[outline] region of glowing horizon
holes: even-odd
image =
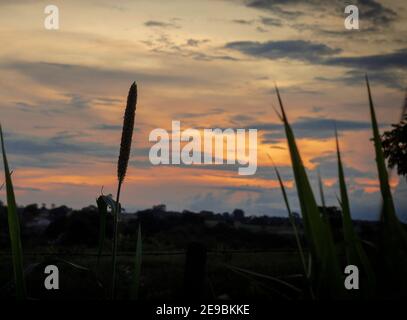
[[[46,31],[43,26],[45,1],[4,1],[0,3],[0,34],[5,44],[0,52],[0,113],[18,204],[41,203],[71,206],[77,208],[93,204],[102,187],[105,193],[115,193],[117,160],[125,101],[128,88],[133,81],[137,82],[139,92],[133,148],[122,200],[127,211],[164,203],[171,209],[230,211],[238,207],[250,214],[287,215],[268,153],[282,172],[294,209],[298,209],[289,157],[281,124],[272,107],[277,105],[273,84],[277,82],[305,164],[316,188],[318,169],[322,173],[328,205],[337,205],[336,196],[338,192],[333,121],[337,122],[354,217],[372,219],[379,216],[380,204],[366,90],[362,76],[368,71],[372,82],[373,95],[382,132],[399,120],[406,85],[407,45],[401,35],[406,32],[407,4],[396,0],[375,6],[376,0],[360,2],[361,30],[349,31],[344,28],[340,1],[327,4],[319,0],[310,4],[305,1],[247,1],[231,0],[193,1],[179,0],[168,3],[153,1],[69,1],[53,1],[60,9],[60,30]],[[258,128],[258,169],[255,176],[239,176],[236,169],[223,166],[152,166],[148,159],[149,147],[148,134],[155,128],[171,129],[171,120],[180,120],[183,128]],[[398,207],[406,220],[407,188],[405,179],[394,176],[391,182]],[[328,18],[320,19],[318,10],[323,10]],[[0,200],[5,202],[5,192],[1,190]]]

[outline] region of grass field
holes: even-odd
[[[205,285],[205,298],[210,299],[216,298],[225,299],[243,299],[247,300],[270,299],[270,295],[277,299],[282,298],[281,292],[273,292],[263,280],[258,282],[243,277],[227,268],[224,264],[229,264],[241,268],[254,270],[260,273],[283,278],[287,275],[297,274],[301,272],[301,266],[298,255],[295,251],[276,251],[269,252],[239,253],[235,252],[221,253],[208,252],[207,269],[207,277]],[[107,287],[110,275],[110,256],[102,256],[99,267],[98,265],[96,255],[85,256],[92,253],[88,250],[84,251],[80,250],[72,254],[63,254],[37,255],[26,253],[25,258],[27,265],[34,264],[40,261],[51,261],[57,257],[61,260],[68,261],[93,270],[98,270],[97,274],[87,275],[86,285],[89,287],[84,291],[83,284],[84,279],[73,269],[60,276],[61,288],[69,288],[58,292],[48,292],[44,290],[37,290],[36,284],[44,281],[45,276],[42,269],[29,275],[27,279],[28,294],[32,299],[41,298],[57,299],[59,295],[72,298],[95,299],[107,297],[108,293]],[[183,298],[184,290],[183,286],[184,280],[185,253],[175,252],[175,254],[149,253],[143,255],[143,270],[140,285],[140,300],[175,300]],[[129,298],[129,292],[134,262],[134,257],[130,254],[122,255],[118,254],[118,282],[117,286],[118,298]],[[6,259],[1,259],[0,268],[0,283],[5,285],[12,277],[12,268]],[[100,281],[102,287],[98,286],[96,280]]]

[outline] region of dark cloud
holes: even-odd
[[[375,70],[380,69],[380,70],[392,68],[398,68],[407,69],[407,49],[402,49],[397,51],[385,54],[372,55],[351,57],[339,57],[331,58],[327,59],[324,63],[328,65],[341,66],[353,68],[362,68],[368,70]]]
[[[212,115],[221,114],[225,112],[225,110],[221,108],[211,108],[204,112],[190,112],[174,113],[172,116],[173,118],[178,119],[189,119],[200,118]]]
[[[194,39],[190,38],[192,39],[188,39],[186,43],[186,46],[193,47],[197,47],[201,45],[202,44],[206,43],[210,41],[209,39]]]
[[[332,48],[324,44],[301,40],[287,40],[283,41],[276,41],[258,42],[248,41],[230,42],[225,45],[226,48],[238,51],[247,55],[270,59],[290,59],[315,63],[320,63],[328,56],[340,53],[342,49],[336,48]]]
[[[33,104],[20,101],[18,101],[14,103],[15,107],[20,110],[26,112],[30,112],[36,109],[36,105]]]
[[[19,185],[15,186],[14,187],[15,190],[24,191],[35,192],[39,192],[43,190],[39,188],[34,188],[30,187],[18,186]]]
[[[399,70],[392,70],[388,71],[384,70],[378,71],[374,70],[369,70],[369,78],[371,83],[385,86],[391,88],[401,90],[405,90],[405,78],[400,74]],[[347,85],[365,85],[365,75],[366,73],[362,70],[348,70],[344,75],[333,78],[321,77],[315,77],[315,80],[336,83],[343,83]]]
[[[94,126],[94,129],[101,130],[109,130],[118,131],[122,129],[122,125],[103,124],[99,124],[99,125]]]
[[[23,112],[35,114],[39,114],[51,117],[64,114],[65,115],[78,115],[80,111],[84,111],[88,110],[92,103],[92,99],[86,98],[84,96],[77,94],[62,94],[69,99],[49,100],[39,101],[35,103],[29,103],[18,101],[9,105],[14,107]],[[82,113],[81,117],[88,117],[88,113]]]
[[[124,102],[122,100],[108,97],[97,97],[93,99],[94,102],[98,104],[108,105],[112,105]]]
[[[282,24],[281,20],[269,17],[260,17],[260,21],[263,25],[270,26],[274,26],[278,27],[283,25]]]
[[[187,40],[185,44],[178,44],[174,41],[167,35],[161,35],[160,37],[151,42],[150,40],[147,45],[151,48],[151,52],[173,56],[185,58],[190,58],[199,61],[206,61],[223,60],[236,61],[237,59],[231,56],[216,53],[212,54],[210,53],[206,53],[202,50],[196,50],[199,46],[201,44],[211,41],[207,39],[199,40],[195,39],[191,39]]]
[[[334,136],[335,123],[339,132],[369,130],[371,126],[370,122],[364,121],[340,120],[331,118],[309,117],[302,117],[292,123],[292,125],[294,132],[298,138],[303,138],[326,139]],[[279,140],[285,138],[285,134],[281,123],[268,123],[254,124],[254,123],[246,127],[249,128],[257,129],[265,132],[262,137],[264,143],[271,142],[276,143],[280,142]]]
[[[379,83],[390,88],[402,89],[405,85],[405,71],[407,68],[407,49],[402,49],[387,53],[373,55],[357,56],[337,56],[343,51],[338,48],[332,48],[324,44],[300,40],[288,40],[284,41],[252,42],[252,41],[229,42],[224,46],[228,49],[232,49],[253,57],[264,59],[288,59],[307,62],[312,64],[346,68],[349,69],[343,76],[335,79],[320,77],[316,77],[315,80],[325,81],[342,82],[351,85],[360,84],[364,82],[364,76],[367,71],[370,74],[373,82]],[[312,91],[308,93],[314,94],[316,92]]]
[[[87,135],[82,132],[78,132],[62,131],[50,137],[38,137],[5,132],[6,148],[7,152],[11,159],[10,162],[14,168],[23,167],[56,168],[61,168],[74,165],[83,164],[94,165],[96,160],[98,163],[107,162],[113,162],[117,159],[118,149],[117,145],[109,145],[98,142],[90,141],[81,141],[80,138]],[[142,148],[136,144],[132,150],[133,161],[141,162],[150,164],[148,160],[149,148]],[[143,161],[139,160],[141,157]]]
[[[303,87],[296,85],[294,86],[288,86],[283,89],[284,93],[292,95],[316,95],[316,94],[320,95],[322,94],[320,91],[308,88],[304,86],[305,87]],[[274,94],[275,92],[275,90],[274,89],[270,90],[268,88],[267,93],[271,93]]]
[[[91,100],[84,97],[78,94],[74,94],[70,93],[64,95],[70,99],[70,100],[68,104],[73,107],[77,109],[86,109],[91,106],[90,105]]]
[[[336,120],[332,118],[321,118],[303,117],[293,123],[293,128],[300,131],[302,130],[305,131],[309,130],[322,131],[332,131],[335,123],[339,131],[356,131],[370,129],[371,127],[370,122],[366,121],[339,120]]]
[[[236,114],[238,115],[234,115],[230,118],[230,122],[234,125],[238,126],[242,124],[242,123],[246,123],[255,119],[253,116],[245,114]]]
[[[188,56],[194,59],[194,60],[203,61],[225,60],[228,61],[237,61],[238,59],[234,57],[227,55],[218,55],[206,54],[202,52],[190,52],[185,55],[186,56]]]
[[[113,69],[108,69],[71,64],[66,64],[42,62],[16,62],[1,66],[4,68],[15,70],[46,86],[55,87],[66,92],[76,92],[85,86],[88,95],[94,95],[98,96],[104,92],[101,88],[109,88],[112,95],[118,93],[122,94],[123,88],[127,87],[134,81],[139,81],[144,84],[148,84],[174,86],[197,84],[202,85],[203,80],[202,77],[175,75],[167,70],[151,73],[149,72]],[[82,102],[82,106],[84,101],[79,101],[77,96],[71,94],[71,101],[74,103]]]
[[[261,33],[265,33],[269,31],[268,30],[263,28],[259,26],[259,27],[256,28],[257,31]]]
[[[324,178],[337,178],[338,166],[337,161],[337,157],[336,153],[330,153],[315,157],[309,160],[311,163],[317,165],[314,171],[318,171],[318,170],[322,173]],[[362,171],[355,168],[348,166],[344,161],[343,165],[346,178],[370,178],[374,179],[375,175],[369,172]],[[342,154],[343,157],[343,151]]]
[[[246,2],[246,6],[262,10],[269,10],[276,14],[286,18],[291,17],[291,18],[300,16],[302,13],[296,10],[288,10],[282,7],[288,7],[294,4],[297,4],[303,2],[300,0],[251,0]]]
[[[392,9],[386,7],[377,1],[373,0],[358,0],[356,3],[357,6],[359,6],[360,19],[369,19],[372,23],[374,25],[378,26],[383,25],[387,26],[397,19],[397,13]]]
[[[216,189],[219,189],[227,191],[234,193],[235,192],[248,192],[261,193],[265,191],[265,188],[258,187],[252,186],[217,186]]]
[[[353,1],[343,0],[334,0],[330,1],[322,0],[249,0],[244,3],[249,7],[261,10],[266,10],[285,18],[296,18],[307,15],[317,15],[322,13],[326,17],[329,15],[344,16],[344,10],[347,5],[356,5],[359,9],[360,20],[365,21],[366,29],[372,31],[377,30],[383,27],[387,27],[398,18],[397,12],[392,9],[387,7],[375,0],[357,0]]]
[[[245,25],[252,25],[254,22],[254,20],[237,19],[236,19],[232,20],[233,23]]]
[[[100,157],[114,157],[116,154],[116,149],[101,143],[93,142],[86,142],[75,140],[79,135],[83,137],[83,133],[80,134],[76,133],[61,132],[51,137],[35,137],[16,134],[7,134],[6,138],[7,152],[11,154],[27,156],[39,156],[49,154],[61,154],[84,155]]]
[[[166,22],[154,20],[149,20],[144,23],[145,26],[150,27],[168,28],[179,28],[181,27],[172,22]]]

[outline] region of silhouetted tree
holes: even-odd
[[[232,214],[235,220],[240,221],[244,219],[244,215],[245,215],[244,211],[240,209],[235,209]]]
[[[33,216],[38,214],[39,212],[38,206],[35,202],[34,204],[30,204],[25,207],[23,211],[25,215],[33,215]]]
[[[382,137],[382,143],[384,154],[388,161],[388,167],[392,169],[397,166],[397,171],[399,175],[407,176],[407,115],[405,115],[403,120],[398,124],[392,125],[393,129],[384,133]]]
[[[160,213],[165,213],[167,211],[166,206],[165,204],[161,204],[153,206],[152,210]]]

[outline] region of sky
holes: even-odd
[[[378,118],[383,132],[399,120],[406,88],[407,50],[407,3],[402,0],[387,1],[365,0],[344,1],[300,0],[233,0],[115,1],[111,0],[85,1],[60,1],[0,0],[0,121],[5,132],[6,148],[13,177],[18,204],[40,203],[70,206],[77,209],[94,203],[102,188],[105,194],[116,193],[116,169],[123,115],[128,88],[134,80],[138,86],[138,100],[132,153],[121,199],[127,211],[164,203],[169,209],[222,212],[240,208],[248,214],[286,216],[283,200],[269,156],[274,160],[286,184],[291,205],[298,211],[298,202],[283,127],[273,108],[277,105],[274,84],[278,84],[308,174],[317,196],[318,172],[322,175],[327,204],[337,206],[338,186],[333,122],[337,122],[353,217],[361,219],[377,219],[381,201],[375,163],[364,73],[369,75]],[[180,121],[182,130],[189,128],[258,128],[258,166],[256,175],[238,176],[237,166],[225,165],[151,165],[148,156],[152,144],[147,137],[154,128],[170,130],[172,120]],[[393,174],[391,181],[399,216],[407,221],[407,180]],[[59,30],[48,30],[44,27],[45,7],[51,3],[59,8]],[[359,8],[359,30],[346,30],[344,9],[350,3]],[[5,193],[2,189],[0,199],[5,202]]]

